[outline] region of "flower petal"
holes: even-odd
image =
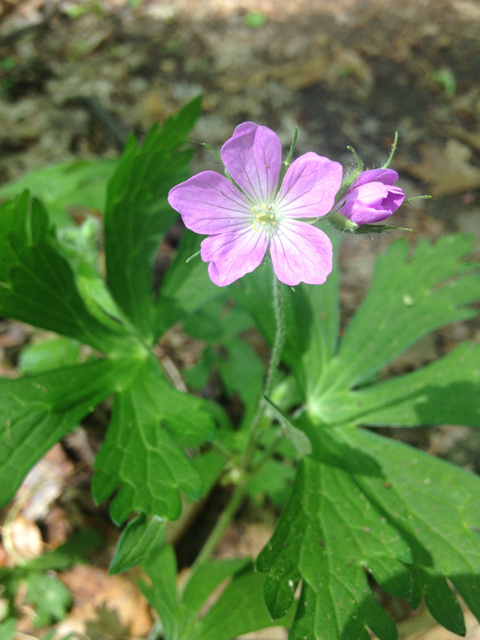
[[[340,211],[340,213],[359,225],[364,224],[380,222],[388,218],[402,203],[405,197],[404,193],[399,187],[387,185],[379,182],[370,182],[366,184],[358,186],[350,192],[346,194],[346,203]]]
[[[282,159],[282,149],[280,139],[273,131],[266,127],[257,125],[251,122],[247,122],[236,127],[232,138],[223,145],[221,152],[221,156],[227,170],[238,185],[251,200],[258,203],[264,202],[268,205],[272,202],[277,190],[280,174]]]
[[[293,220],[282,221],[276,234],[270,240],[270,252],[275,272],[279,280],[287,285],[294,286],[302,282],[309,284],[323,284],[332,270],[332,245],[330,240],[324,232],[309,224]]]
[[[253,229],[253,216],[250,205],[244,195],[226,178],[213,171],[205,171],[176,186],[169,192],[168,201],[172,208],[180,213],[187,228],[201,234],[214,234],[233,231],[239,228],[243,228],[246,224],[251,224]]]
[[[388,169],[373,169],[361,173],[355,181],[353,186],[356,187],[363,185],[369,182],[380,182],[386,185],[393,185],[398,179],[398,174],[394,170]]]
[[[282,215],[286,215],[291,218],[313,218],[325,215],[332,209],[336,195],[341,186],[343,170],[340,164],[309,151],[294,161],[287,171],[277,198],[277,205],[276,210]]]
[[[258,267],[262,261],[268,245],[268,235],[261,229],[256,233],[251,225],[250,225],[242,231],[211,236],[203,240],[201,244],[201,257],[203,261],[210,262],[208,270],[210,278],[217,286],[226,286]]]

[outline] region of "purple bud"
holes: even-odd
[[[339,210],[342,215],[359,225],[379,222],[387,219],[403,203],[405,196],[401,188],[393,185],[398,178],[398,174],[394,171],[389,169],[376,169],[362,172],[345,194],[344,199],[347,203]]]

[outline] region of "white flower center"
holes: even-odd
[[[274,203],[268,205],[263,202],[259,204],[252,207],[252,211],[255,217],[253,224],[255,232],[259,231],[258,225],[268,225],[268,231],[272,232],[277,223],[277,217],[276,212],[274,207]]]

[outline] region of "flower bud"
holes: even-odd
[[[386,219],[403,203],[405,196],[401,188],[393,185],[398,178],[398,174],[390,169],[375,169],[362,172],[341,198],[346,202],[338,211],[356,225],[375,223]]]

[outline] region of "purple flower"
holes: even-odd
[[[340,209],[340,213],[358,225],[379,222],[388,218],[402,203],[405,197],[402,189],[393,185],[398,178],[398,174],[390,169],[376,169],[363,172],[359,176],[348,190],[342,200],[346,200],[346,204]]]
[[[302,281],[311,284],[323,284],[332,269],[332,247],[328,236],[316,227],[298,220],[302,218],[317,218],[326,214],[331,210],[342,179],[342,168],[340,164],[311,152],[300,157],[290,165],[279,189],[282,163],[282,149],[279,137],[266,127],[247,122],[236,127],[232,137],[222,146],[221,157],[226,169],[238,187],[221,175],[212,171],[202,172],[170,190],[168,200],[171,206],[180,212],[186,227],[200,234],[209,234],[201,243],[201,259],[210,263],[208,270],[211,279],[217,286],[225,286],[257,268],[269,249],[275,273],[281,282],[293,287]]]

